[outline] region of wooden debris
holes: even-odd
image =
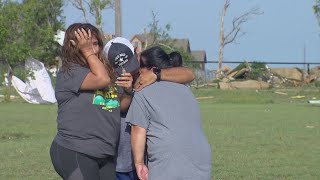
[[[296,95],[298,96],[293,96],[290,98],[294,99],[298,99],[305,98],[305,96],[304,96]]]
[[[276,91],[277,92],[273,92],[280,95],[289,95],[287,93]]]
[[[199,97],[195,98],[198,100],[205,99],[212,99],[214,97],[212,96],[209,96],[205,97]]]

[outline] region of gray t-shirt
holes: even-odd
[[[109,155],[115,155],[120,133],[120,114],[119,101],[116,87],[111,87],[99,90],[92,90],[84,91],[80,90],[80,86],[87,75],[90,71],[90,69],[74,64],[69,72],[63,72],[62,69],[58,72],[55,93],[58,104],[58,115],[57,119],[58,125],[58,131],[55,140],[58,144],[66,148],[98,158],[103,158]]]
[[[139,126],[147,130],[147,147],[148,157],[149,179],[154,180],[174,179],[177,180],[207,180],[211,179],[211,150],[207,140],[202,129],[201,116],[199,106],[194,96],[187,86],[180,84],[170,82],[160,81],[148,86],[139,92],[136,92],[133,99],[126,118],[127,123]]]
[[[135,169],[133,161],[131,145],[131,138],[130,134],[131,132],[131,128],[125,121],[126,113],[121,113],[121,124],[120,137],[118,149],[117,160],[116,171],[119,172],[129,172],[134,170]]]

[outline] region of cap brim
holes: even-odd
[[[123,68],[127,73],[131,73],[139,69],[140,65],[139,67],[139,63],[135,55],[133,56],[123,65],[119,67],[115,68],[115,70],[118,76],[120,76],[123,72]]]

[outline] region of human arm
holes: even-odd
[[[83,81],[80,88],[81,90],[85,90],[100,89],[105,87],[109,85],[111,81],[108,73],[104,65],[99,59],[96,55],[97,53],[93,47],[92,44],[92,38],[90,29],[87,33],[84,29],[78,29],[75,33],[78,43],[77,45],[87,62],[89,66],[91,71],[89,72]]]
[[[135,125],[131,125],[131,141],[133,154],[134,160],[135,165],[137,174],[140,180],[147,180],[148,178],[148,169],[146,165],[144,163],[144,156],[146,141],[146,129],[143,128]]]
[[[132,95],[130,95],[125,93],[121,95],[120,100],[120,111],[123,112],[127,112],[128,108],[129,109],[132,99]]]
[[[183,67],[175,67],[171,68],[161,69],[161,76],[160,80],[165,81],[169,81],[184,84],[192,82],[195,78],[195,76],[192,69],[191,68]],[[144,72],[146,73],[141,74],[134,85],[134,87],[135,91],[139,91],[145,87],[155,82],[157,78],[158,77],[154,74],[152,69],[149,69],[151,70]]]

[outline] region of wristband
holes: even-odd
[[[89,55],[86,57],[87,61],[89,57],[96,54],[93,53]]]
[[[129,96],[133,96],[134,94],[134,90],[129,91],[124,88],[123,90],[125,94]]]
[[[159,68],[153,68],[153,72],[156,76],[156,81],[160,81],[161,79],[161,69]]]

